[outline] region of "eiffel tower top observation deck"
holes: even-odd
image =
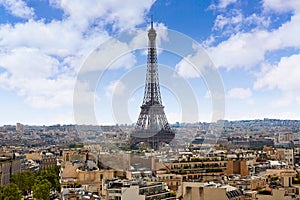
[[[157,34],[153,26],[153,21],[151,21],[151,27],[148,33],[148,46],[147,69],[145,87],[143,103],[141,107],[141,111],[134,131],[131,135],[130,140],[130,145],[134,146],[142,142],[146,145],[156,149],[163,143],[170,143],[174,137],[175,133],[170,127],[165,114],[164,109],[162,102],[159,83],[158,66],[157,61],[156,38]]]

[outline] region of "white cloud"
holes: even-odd
[[[218,7],[221,8],[225,8],[229,5],[237,2],[237,0],[219,0],[219,1]]]
[[[229,69],[239,67],[243,67],[247,69],[253,67],[262,62],[265,58],[266,52],[270,52],[291,47],[296,48],[300,48],[300,39],[298,36],[300,29],[299,22],[300,24],[300,15],[293,15],[290,20],[278,28],[272,31],[260,30],[255,30],[251,32],[241,33],[239,32],[233,35],[227,40],[222,42],[216,46],[208,48],[208,53],[212,59],[213,62],[219,67],[223,67]]]
[[[63,9],[65,13],[72,21],[76,22],[75,26],[82,28],[86,28],[90,24],[96,23],[97,24],[111,24],[113,29],[120,29],[122,30],[134,28],[138,24],[142,23],[144,19],[146,14],[149,10],[151,6],[154,2],[153,0],[147,0],[140,2],[137,4],[135,0],[127,0],[123,1],[117,0],[104,0],[100,1],[96,0],[87,0],[83,1],[79,0],[50,0],[51,4],[59,8]]]
[[[218,30],[222,30],[226,25],[235,25],[240,24],[243,19],[242,13],[240,11],[236,10],[234,10],[234,11],[229,17],[222,14],[217,16],[215,22],[214,26],[213,28]]]
[[[179,75],[185,78],[193,78],[200,77],[201,75],[200,71],[197,70],[192,64],[187,61],[188,60],[193,56],[190,55],[183,59],[177,64],[176,65],[175,70],[178,74]]]
[[[34,107],[42,107],[46,108],[53,107],[60,107],[66,105],[72,105],[72,99],[73,85],[75,81],[75,78],[67,73],[63,73],[64,68],[60,66],[60,64],[58,60],[50,56],[43,53],[37,49],[21,47],[22,48],[17,48],[7,52],[0,52],[0,66],[4,67],[5,71],[0,74],[1,88],[16,91],[18,95],[25,97],[25,102]]]
[[[259,77],[258,78],[254,84],[254,88],[256,89],[260,89],[264,88],[271,89],[277,88],[284,91],[295,90],[300,90],[300,81],[299,76],[300,78],[300,54],[296,54],[298,55],[293,55],[289,57],[283,57],[277,65],[278,66],[273,66],[270,70],[266,72]]]
[[[119,41],[115,39],[112,39],[107,42],[99,46],[87,59],[82,69],[86,72],[89,71],[96,71],[108,69],[130,68],[131,67],[136,63],[136,59],[133,53],[129,47],[127,43],[124,43]]]
[[[300,10],[300,2],[296,0],[263,0],[263,6],[266,11],[273,11],[282,12],[295,11],[299,12]]]
[[[75,82],[74,78],[65,76],[61,76],[54,79],[48,79],[36,77],[31,79],[26,77],[22,78],[21,77],[17,78],[11,77],[5,73],[1,73],[0,76],[0,84],[2,88],[16,91],[21,96],[25,97],[25,102],[34,107],[41,108],[53,108],[65,106],[67,105],[70,106],[72,105],[72,98],[74,82]]]
[[[271,90],[274,89],[278,89],[283,93],[280,97],[272,100],[271,105],[273,107],[283,107],[291,105],[294,101],[300,103],[300,98],[299,100],[300,92],[300,78],[299,80],[300,74],[300,54],[296,54],[289,57],[283,57],[278,64],[268,68],[264,70],[258,75],[257,79],[254,84],[254,89],[267,89]]]
[[[236,3],[238,0],[220,0],[216,3],[213,3],[212,6],[211,4],[209,8],[212,9],[220,9],[224,10],[228,5]]]
[[[124,83],[118,80],[119,81],[114,81],[110,82],[110,83],[106,88],[106,93],[105,93],[107,97],[111,97],[113,95],[119,95],[123,94],[124,90],[125,92],[126,87]]]
[[[221,14],[217,15],[213,29],[213,30],[221,32],[217,33],[229,38],[214,46],[214,44],[205,41],[204,44],[212,45],[206,48],[213,61],[218,67],[223,67],[229,70],[234,68],[241,67],[247,69],[260,65],[266,58],[267,53],[288,48],[300,49],[300,39],[298,35],[300,31],[300,2],[292,0],[262,0],[262,7],[265,9],[260,13],[254,13],[248,16],[243,15],[243,10],[233,9],[225,12],[220,10]],[[288,21],[284,22],[277,28],[272,28],[273,22],[281,22],[281,19],[273,19],[274,11],[279,12],[289,12],[293,14]],[[218,38],[218,35],[213,35],[213,38]]]
[[[106,32],[96,31],[98,32],[89,31],[88,37],[84,37],[84,33],[77,29],[72,26],[72,22],[68,20],[64,21],[53,21],[50,23],[46,23],[43,21],[36,21],[30,20],[25,23],[19,23],[13,26],[8,24],[0,25],[0,45],[5,47],[6,49],[10,49],[22,47],[32,47],[38,49],[42,52],[53,55],[61,56],[62,57],[70,55],[77,54],[84,52],[88,49],[90,50],[94,48],[104,40],[108,38]]]
[[[198,47],[195,44],[193,47],[195,51],[195,53],[193,54],[191,54],[182,59],[179,63],[176,64],[175,69],[175,70],[178,74],[179,75],[185,78],[193,78],[200,77],[205,73],[205,69],[212,66],[212,63],[206,53],[203,49]]]
[[[34,49],[21,47],[21,48],[11,50],[11,51],[3,53],[0,52],[0,65],[5,67],[8,72],[15,78],[25,77],[30,79],[37,78],[48,78],[58,72],[59,63],[56,59],[46,55],[41,52],[37,49]]]
[[[138,4],[133,0],[121,1],[116,0],[110,1],[103,1],[89,0],[85,1],[75,0],[50,0],[51,5],[63,10],[64,14],[62,21],[54,20],[47,22],[44,20],[34,20],[34,8],[29,8],[23,1],[13,0],[0,0],[7,10],[11,11],[13,15],[30,19],[24,23],[8,24],[0,24],[0,65],[3,69],[0,73],[1,88],[14,91],[19,95],[23,97],[25,102],[34,107],[45,107],[50,108],[54,107],[71,106],[76,75],[84,60],[92,50],[109,38],[109,34],[106,30],[105,26],[112,26],[113,30],[128,30],[143,22],[148,11],[154,2],[150,0],[143,1]],[[132,54],[128,54],[123,56],[112,65],[112,68],[129,67],[136,62]],[[85,89],[84,92],[91,92]]]
[[[208,53],[213,61],[218,67],[222,67],[230,69],[237,67],[243,67],[248,68],[252,67],[257,64],[264,59],[264,46],[257,46],[257,44],[261,44],[262,40],[266,40],[269,35],[265,32],[258,32],[256,33],[238,33],[227,40],[214,47],[208,49]],[[256,41],[255,43],[252,41]]]
[[[0,5],[2,4],[5,8],[7,10],[13,15],[22,18],[29,19],[33,17],[34,15],[34,9],[30,7],[28,7],[26,3],[24,1],[20,0],[0,0]]]
[[[254,13],[249,16],[244,16],[244,15],[241,10],[235,9],[233,9],[218,15],[217,16],[212,30],[221,31],[222,35],[232,35],[235,33],[242,32],[246,32],[251,26],[256,27],[253,29],[263,29],[269,26],[270,22],[270,18],[265,16]]]
[[[229,89],[227,96],[228,98],[235,99],[247,99],[251,97],[252,96],[252,92],[251,92],[250,88],[234,88],[230,90]]]

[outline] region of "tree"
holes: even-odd
[[[40,182],[36,182],[33,187],[32,190],[33,188],[33,197],[38,200],[49,200],[50,198],[50,192],[51,184],[48,180],[44,179],[43,178]]]
[[[21,200],[22,197],[21,192],[16,184],[13,183],[0,189],[0,200]]]
[[[12,183],[16,184],[23,193],[28,193],[26,192],[31,191],[31,189],[34,183],[34,174],[29,172],[22,172],[24,173],[20,173],[12,175],[11,180]]]
[[[11,180],[12,183],[16,184],[23,193],[24,195],[31,191],[32,190],[34,185],[39,185],[43,180],[47,180],[50,185],[50,189],[57,190],[61,189],[60,188],[59,179],[59,172],[60,168],[59,167],[55,167],[44,171],[39,171],[35,173],[25,172],[20,173],[12,175]]]
[[[59,190],[60,187],[59,182],[59,177],[57,169],[53,168],[54,169],[49,169],[45,171],[41,171],[37,173],[36,172],[35,182],[39,182],[43,180],[47,180],[49,181],[51,185],[50,188],[52,189]]]

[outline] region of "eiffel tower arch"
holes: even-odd
[[[148,45],[147,66],[146,79],[145,86],[144,97],[139,116],[136,125],[135,130],[131,133],[129,141],[130,145],[132,148],[141,143],[152,148],[156,150],[164,143],[170,143],[175,136],[175,131],[171,129],[166,117],[162,103],[161,95],[160,91],[158,71],[157,57],[156,42],[156,32],[153,26],[153,21],[151,21],[151,27],[148,33]]]

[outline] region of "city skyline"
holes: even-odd
[[[219,72],[223,82],[226,99],[226,120],[275,118],[284,119],[300,119],[299,79],[300,71],[297,67],[300,62],[300,40],[298,36],[300,29],[297,25],[300,20],[300,3],[292,0],[286,1],[257,0],[253,1],[227,0],[199,2],[195,1],[186,2],[180,1],[144,1],[133,7],[134,1],[97,2],[92,1],[78,2],[64,0],[40,1],[0,1],[0,81],[1,107],[0,124],[13,124],[17,122],[25,124],[74,124],[73,109],[73,92],[77,74],[90,54],[104,42],[120,33],[134,30],[146,33],[149,26],[150,18],[153,14],[156,28],[162,30],[173,30],[186,35],[202,46]],[[114,94],[124,92],[124,85],[118,80],[131,71],[146,63],[146,56],[141,52],[134,52],[121,57],[106,73],[102,81],[94,92],[95,96],[95,112],[99,124],[111,124],[118,123],[112,111],[112,98]],[[184,58],[162,51],[158,57],[158,62],[182,77],[190,85],[196,96],[198,108],[198,121],[211,121],[211,99],[205,81],[200,75],[194,73],[190,66],[183,61]],[[167,117],[170,123],[185,121],[181,118],[182,107],[175,93],[166,86],[162,85],[162,96]],[[133,123],[136,121],[142,102],[143,86],[139,85],[132,93],[128,107],[128,112]],[[168,36],[161,31],[159,38],[168,41]],[[159,75],[165,77],[163,72],[159,71]],[[122,45],[117,48],[128,48]]]

